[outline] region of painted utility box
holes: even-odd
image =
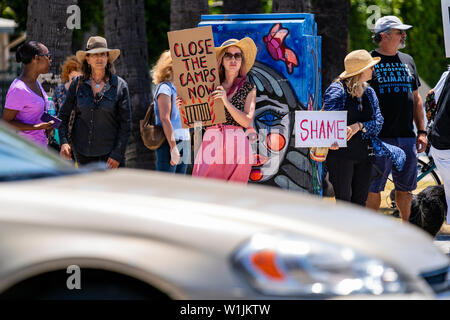
[[[282,188],[318,194],[322,194],[322,165],[309,159],[309,148],[295,148],[294,122],[296,111],[321,109],[321,37],[317,35],[317,27],[313,14],[300,14],[259,14],[203,15],[199,26],[212,25],[215,46],[219,47],[224,41],[231,38],[240,39],[244,37],[253,38],[258,50],[255,64],[247,76],[257,87],[256,109],[253,126],[259,135],[251,142],[258,162],[253,166],[249,182],[277,186]]]

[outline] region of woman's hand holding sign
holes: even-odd
[[[227,95],[225,89],[224,90],[223,86],[217,86],[215,91],[213,93],[213,98],[216,99],[222,99],[223,102],[226,107],[227,105],[228,100]]]
[[[176,106],[179,107],[177,108],[181,110],[183,104],[183,100],[178,96],[176,98]]]
[[[329,149],[332,150],[338,150],[339,148],[338,142],[334,142],[330,147]]]
[[[358,122],[346,127],[347,128],[347,141],[349,141],[353,136],[355,134],[360,130],[360,126]]]

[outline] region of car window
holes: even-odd
[[[19,136],[8,127],[4,123],[0,122],[0,181],[20,179],[32,178],[37,176],[42,177],[75,172],[75,169],[71,162],[60,159],[56,153],[44,150],[33,143]]]

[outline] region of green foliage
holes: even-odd
[[[210,14],[222,14],[223,12],[223,6],[220,1],[214,0],[208,0],[208,2],[209,10]]]
[[[162,52],[168,48],[168,43],[167,32],[170,31],[170,0],[145,0],[146,24],[147,42],[149,57],[149,66],[151,67],[157,60]]]
[[[401,50],[413,56],[417,66],[419,74],[430,86],[434,86],[439,79],[443,71],[447,69],[447,61],[445,57],[445,48],[444,44],[441,5],[441,0],[351,0],[350,27],[350,49],[354,50],[363,48],[369,51],[377,46],[371,40],[372,33],[367,26],[367,21],[374,12],[367,9],[372,5],[377,5],[381,11],[381,16],[388,15],[395,15],[401,18],[404,23],[412,25],[414,27],[407,31],[406,49]]]
[[[13,19],[18,25],[14,33],[10,38],[14,39],[22,33],[26,31],[27,11],[28,1],[7,0],[0,0],[0,13],[1,17],[8,19]]]
[[[270,0],[262,0],[262,13],[272,13],[272,2],[274,1]]]
[[[407,46],[403,51],[414,57],[420,75],[430,86],[434,86],[441,74],[447,67],[448,61],[445,57],[444,41],[442,25],[441,0],[351,0],[350,27],[350,50],[362,48],[370,51],[377,46],[371,40],[372,33],[367,27],[367,21],[375,12],[367,10],[372,4],[379,7],[382,15],[397,15],[406,23],[415,26],[408,31]],[[170,0],[145,0],[146,25],[149,60],[150,66],[156,61],[162,51],[168,48],[167,33],[170,29]],[[104,35],[104,29],[103,0],[77,0],[81,10],[81,30],[74,30],[73,37],[73,48],[74,52],[84,47],[85,35],[93,32],[99,35]],[[18,24],[15,34],[11,38],[13,39],[26,29],[28,0],[0,0],[0,13],[2,17],[15,20]],[[218,0],[208,0],[211,14],[222,14],[222,7]],[[271,13],[272,0],[262,0],[262,13]]]
[[[78,50],[84,50],[86,44],[84,39],[87,32],[90,36],[97,35],[104,36],[104,21],[103,0],[78,0],[78,6],[80,7],[81,17],[81,29],[74,29],[73,33],[72,44],[72,48],[74,53]]]

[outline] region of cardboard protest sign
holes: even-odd
[[[450,0],[441,0],[442,9],[443,23],[444,37],[445,41],[445,45],[446,57],[450,59]]]
[[[330,147],[334,142],[338,143],[339,147],[347,147],[346,131],[347,123],[347,111],[297,111],[295,114],[295,147]]]
[[[180,110],[181,120],[183,128],[193,128],[195,122],[201,122],[203,126],[215,125],[226,121],[224,106],[222,100],[218,99],[214,100],[211,95],[217,86],[220,85],[218,69],[211,26],[197,28],[187,29],[176,31],[168,32],[168,37],[171,54],[173,60],[174,82],[177,89],[177,94],[183,101],[183,105]]]

